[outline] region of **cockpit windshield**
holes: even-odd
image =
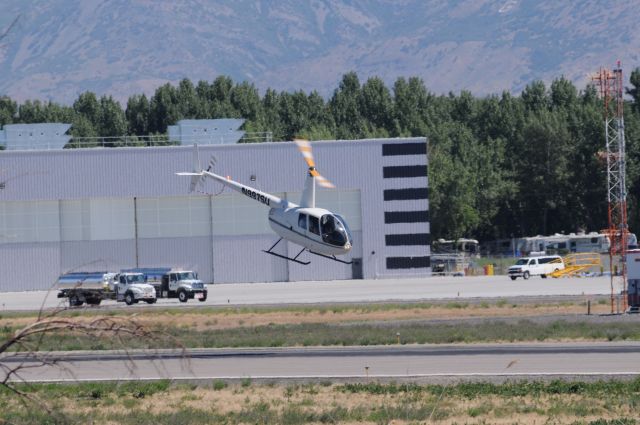
[[[126,279],[129,284],[134,283],[143,283],[145,282],[145,278],[143,274],[135,274],[131,275],[127,275],[126,278]]]
[[[320,218],[321,229],[321,233],[323,241],[329,244],[337,246],[344,246],[351,241],[350,235],[347,230],[341,219],[337,216],[330,214],[325,214]]]
[[[337,214],[335,214],[335,216],[341,223],[346,231],[348,236],[348,240],[353,244],[353,239],[352,234],[349,227],[348,226],[346,221],[341,215]]]

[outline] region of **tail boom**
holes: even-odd
[[[229,177],[224,177],[207,171],[203,171],[202,174],[206,177],[213,179],[234,190],[262,204],[272,208],[281,208],[289,206],[289,202],[273,195],[242,184],[233,180]]]

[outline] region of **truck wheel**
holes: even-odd
[[[180,290],[178,293],[178,298],[180,302],[187,302],[189,297],[188,296],[187,292],[183,290]]]
[[[126,305],[130,305],[134,304],[135,300],[132,293],[128,292],[129,293],[126,293],[124,298]]]
[[[523,274],[523,279],[527,280],[528,278],[529,280],[530,275],[529,271],[525,271]]]
[[[515,276],[510,276],[510,279],[513,281],[515,281],[517,277]]]
[[[207,299],[207,294],[205,293],[200,299],[199,297],[199,301],[202,302],[206,301]]]
[[[78,295],[74,294],[72,294],[69,298],[69,305],[72,307],[77,307],[82,306],[83,302]]]
[[[541,277],[541,278],[546,279],[547,277],[547,275],[546,274],[542,274]]]

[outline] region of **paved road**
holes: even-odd
[[[21,377],[27,381],[143,380],[152,379],[196,380],[251,378],[261,380],[303,379],[308,380],[358,380],[367,378],[417,381],[474,379],[550,377],[589,377],[640,376],[640,343],[541,343],[537,344],[493,344],[471,345],[316,348],[268,349],[195,349],[186,356],[166,351],[160,353],[138,352],[127,355],[120,353],[71,353],[61,356],[59,366],[36,367],[28,368],[21,372]],[[15,366],[18,359],[9,360],[0,358],[0,364]]]
[[[209,299],[203,303],[193,300],[188,301],[188,305],[237,305],[351,302],[406,301],[480,297],[487,298],[529,296],[590,295],[601,295],[610,294],[610,278],[606,276],[585,278],[542,279],[537,276],[526,281],[521,279],[514,281],[505,276],[479,276],[475,277],[436,277],[413,279],[395,279],[285,282],[230,284],[209,285]],[[56,292],[35,291],[27,292],[0,293],[0,310],[37,310],[42,306],[49,308],[60,305],[61,301],[56,298]],[[179,305],[179,301],[175,299],[161,299],[156,306]],[[102,305],[111,306],[118,305],[126,308],[124,304],[106,300]]]

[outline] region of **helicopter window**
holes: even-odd
[[[313,233],[318,235],[320,234],[319,225],[319,221],[318,217],[310,216],[309,217],[309,231]]]
[[[331,214],[326,214],[321,217],[322,233],[322,237],[323,241],[336,246],[344,246],[348,240],[348,233],[339,219]]]
[[[334,217],[328,214],[326,214],[321,217],[321,224],[322,232],[323,234],[330,233],[334,231],[336,226],[335,222]]]
[[[306,229],[307,227],[307,215],[305,214],[300,213],[299,215],[298,224],[301,229]]]

